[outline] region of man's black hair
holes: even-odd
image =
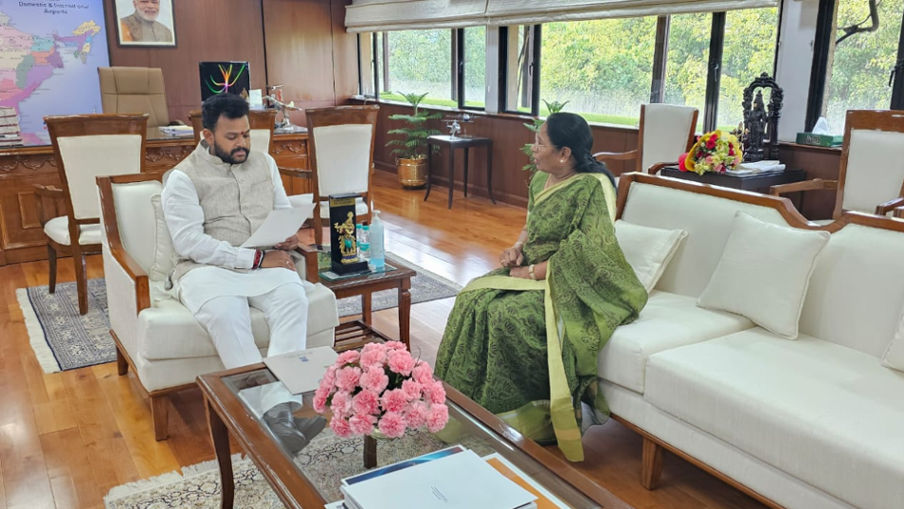
[[[202,124],[204,128],[213,131],[217,122],[221,115],[225,115],[228,119],[237,119],[247,115],[249,111],[249,106],[247,101],[242,97],[236,94],[227,93],[210,96],[202,104]]]

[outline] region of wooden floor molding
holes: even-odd
[[[48,262],[35,262],[0,267],[0,437],[0,508],[103,508],[102,498],[113,486],[157,475],[213,458],[200,393],[193,389],[170,395],[169,439],[155,442],[150,407],[133,375],[118,377],[116,362],[46,375],[35,360],[15,295],[16,288],[48,284]],[[425,203],[422,190],[403,190],[391,173],[377,171],[374,196],[386,224],[387,249],[428,270],[462,285],[495,267],[501,250],[512,243],[525,222],[525,209],[502,204],[493,205],[485,198],[465,197],[456,190],[452,209],[446,208],[446,195],[438,188]],[[763,506],[739,491],[667,451],[662,453],[662,476],[657,488],[651,492],[641,486],[642,439],[639,435],[613,420],[603,426],[592,427],[584,441],[587,459],[576,467],[637,508],[754,508]],[[412,305],[411,319],[412,348],[432,364],[454,298]],[[391,309],[374,313],[374,326],[397,339],[397,312]],[[102,265],[99,255],[88,259],[88,278],[102,277]],[[60,262],[58,282],[75,280],[72,262]]]

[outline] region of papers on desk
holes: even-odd
[[[741,163],[735,170],[727,170],[726,174],[738,176],[762,173],[784,171],[786,166],[777,160],[761,160],[763,161]]]
[[[192,136],[194,132],[192,126],[180,125],[174,125],[172,126],[160,126],[159,130],[165,134],[172,136],[177,136],[181,137]]]
[[[327,368],[334,363],[338,355],[331,347],[318,347],[264,358],[264,363],[292,394],[298,394],[313,391],[317,388]]]
[[[343,480],[341,490],[345,496],[344,505],[352,509],[394,509],[405,507],[456,509],[486,508],[499,509],[522,509],[537,508],[542,500],[544,508],[567,507],[546,491],[513,465],[496,454],[481,458],[471,450],[464,449],[459,445],[406,461],[409,465],[399,469],[384,467],[375,471],[380,474],[354,483],[347,482],[366,475],[362,474]],[[521,479],[525,484],[511,479],[510,475]],[[424,459],[428,456],[439,456],[434,459]]]
[[[314,207],[313,203],[304,203],[294,207],[272,210],[261,226],[240,246],[246,248],[270,247],[283,242],[298,231],[306,219],[311,218]]]

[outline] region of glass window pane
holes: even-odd
[[[719,129],[731,130],[737,128],[738,124],[743,121],[743,111],[742,107],[743,91],[752,81],[763,73],[773,76],[775,45],[778,27],[778,15],[777,8],[754,9],[727,11],[726,17],[717,123]],[[763,99],[767,105],[770,98],[769,89],[763,89]]]
[[[436,30],[419,30],[384,32],[386,70],[382,74],[382,81],[380,85],[381,99],[405,100],[399,93],[429,94],[422,103],[458,106],[452,99],[451,48],[451,30],[445,29]]]
[[[580,114],[590,121],[627,125],[637,124],[641,104],[649,101],[656,27],[656,17],[631,18],[549,23],[543,26],[541,57],[541,100],[568,102],[563,110]],[[541,114],[545,115],[545,105],[541,103]]]
[[[373,38],[378,34],[368,33],[361,33],[359,36],[359,54],[361,75],[360,78],[360,87],[359,94],[365,96],[374,97],[374,71]]]
[[[485,104],[486,38],[486,27],[469,27],[464,29],[464,69],[465,83],[464,92],[465,106],[478,107],[483,108]]]
[[[904,0],[882,0],[878,5],[879,26],[876,31],[857,33],[836,44],[833,54],[829,58],[823,115],[827,117],[831,130],[836,134],[843,133],[845,113],[849,109],[889,109],[891,102],[892,88],[889,84],[889,74],[895,64],[903,10]],[[860,24],[863,28],[871,26],[868,3],[864,1],[839,0],[836,14],[836,40],[845,34],[842,28]]]
[[[664,103],[693,106],[699,109],[697,130],[701,130],[703,121],[711,29],[711,14],[705,13],[672,15],[670,21],[664,100]]]
[[[509,26],[508,33],[506,63],[507,72],[506,77],[506,106],[508,111],[531,112],[531,84],[530,65],[532,61],[531,42],[532,26],[527,25]]]

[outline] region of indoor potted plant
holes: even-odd
[[[402,136],[390,140],[386,143],[387,147],[395,147],[391,153],[397,157],[397,171],[400,184],[404,187],[420,187],[426,183],[427,161],[427,136],[439,134],[439,130],[431,128],[427,125],[427,121],[441,118],[441,114],[437,112],[430,112],[419,109],[419,105],[427,94],[400,93],[413,108],[412,114],[393,114],[388,117],[392,120],[403,120],[407,126],[389,130],[388,134]]]

